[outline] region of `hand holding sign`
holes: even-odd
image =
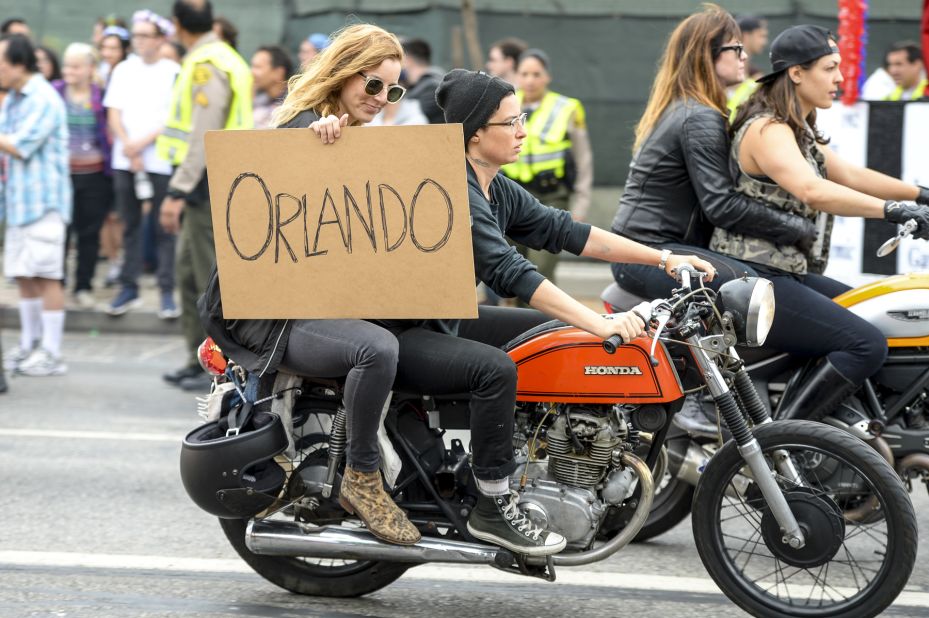
[[[313,130],[322,141],[324,145],[334,143],[341,135],[341,128],[347,126],[349,115],[344,113],[341,118],[334,115],[329,116],[316,121],[310,124],[309,129]]]

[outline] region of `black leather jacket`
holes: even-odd
[[[746,234],[768,238],[779,244],[802,246],[815,240],[815,226],[805,218],[779,211],[736,192],[730,170],[729,140],[725,118],[716,110],[691,100],[672,102],[633,158],[618,211],[612,223],[612,231],[645,244],[680,243],[707,248],[714,226]]]

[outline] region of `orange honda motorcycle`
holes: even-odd
[[[606,341],[555,320],[528,331],[505,347],[519,370],[513,444],[519,466],[511,481],[525,515],[568,539],[565,551],[545,558],[522,556],[471,538],[465,524],[478,494],[469,466],[469,442],[460,431],[468,429],[467,399],[396,392],[385,409],[380,437],[383,474],[392,497],[424,535],[412,546],[391,545],[375,538],[337,502],[347,437],[339,383],[278,375],[272,380],[247,376],[208,342],[201,350],[207,366],[220,375],[205,408],[210,421],[187,435],[181,452],[181,476],[189,496],[217,518],[234,549],[259,575],[294,593],[331,597],[364,595],[388,585],[413,566],[434,562],[484,565],[554,582],[557,569],[592,564],[616,554],[637,534],[647,518],[664,465],[663,446],[687,393],[706,393],[713,399],[732,438],[713,455],[700,477],[694,500],[693,529],[697,550],[709,574],[732,601],[755,616],[876,616],[892,603],[907,582],[916,558],[916,520],[905,486],[884,457],[849,433],[821,423],[771,420],[735,350],[736,344],[761,345],[770,327],[774,309],[771,283],[759,278],[727,282],[717,293],[702,285],[701,274],[684,265],[674,295],[637,306],[650,325],[650,336],[624,343],[616,339]]]

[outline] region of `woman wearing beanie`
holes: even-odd
[[[830,150],[816,126],[816,108],[830,108],[841,83],[840,58],[833,34],[820,26],[805,25],[788,28],[773,41],[771,49],[772,71],[758,79],[759,87],[739,109],[733,124],[731,155],[737,191],[764,204],[774,212],[793,212],[815,223],[820,233],[816,243],[805,249],[781,245],[762,229],[753,234],[718,228],[714,231],[709,248],[749,263],[760,275],[773,281],[778,309],[766,345],[797,356],[820,359],[800,388],[787,396],[778,409],[778,418],[820,418],[825,417],[883,365],[887,352],[887,340],[878,328],[831,300],[850,287],[822,275],[828,258],[833,215],[881,218],[899,224],[911,219],[917,222],[916,236],[929,239],[929,190],[847,163]],[[895,200],[916,200],[922,204]]]
[[[501,347],[518,334],[553,317],[605,338],[618,334],[628,340],[642,334],[644,323],[631,312],[607,319],[568,296],[540,274],[536,268],[507,243],[506,236],[529,247],[554,252],[566,251],[610,261],[627,260],[668,270],[686,261],[709,273],[712,265],[691,256],[671,256],[573,220],[568,212],[544,206],[535,197],[499,171],[502,165],[516,161],[526,135],[523,115],[511,84],[483,73],[456,69],[447,74],[435,95],[447,122],[463,124],[475,270],[477,278],[501,296],[516,296],[539,311],[481,306],[478,320],[456,321],[383,321],[397,336],[400,346],[397,379],[398,389],[437,395],[470,392],[469,404],[473,471],[481,495],[468,520],[468,531],[474,536],[520,554],[545,555],[562,551],[566,542],[562,536],[532,523],[519,508],[517,494],[511,491],[508,477],[516,469],[512,444],[517,368]]]
[[[382,409],[394,383],[398,349],[397,339],[385,329],[365,320],[343,319],[311,320],[222,320],[219,289],[215,269],[200,313],[209,333],[230,356],[251,371],[247,359],[272,358],[277,362],[266,368],[263,361],[256,370],[275,371],[281,364],[294,374],[324,378],[346,376],[343,400],[347,414],[347,464],[340,491],[340,502],[347,511],[356,513],[374,535],[391,543],[415,544],[422,536],[383,489],[377,435]],[[372,25],[353,25],[342,30],[329,46],[290,80],[288,95],[276,112],[275,124],[282,128],[311,128],[326,145],[340,137],[342,127],[366,125],[387,104],[398,102],[405,92],[398,84],[403,50],[396,36]],[[286,342],[282,355],[276,347],[277,340]]]

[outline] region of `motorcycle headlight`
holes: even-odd
[[[773,284],[766,279],[755,277],[744,277],[726,283],[720,286],[717,302],[721,311],[727,312],[732,316],[734,329],[739,342],[754,347],[763,345],[773,323],[775,304]]]

